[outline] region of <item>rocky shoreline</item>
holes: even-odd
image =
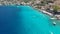
[[[29,6],[32,6],[34,9],[37,8],[38,10],[41,11],[41,12],[46,14],[50,16],[53,16],[53,14],[49,12],[46,11],[46,8],[51,8],[51,7],[49,7],[49,5],[41,6],[39,4],[42,2],[40,0],[36,0],[36,1],[30,1],[26,3],[26,2],[22,1],[22,0],[14,0],[12,1],[12,0],[9,1],[9,0],[0,0],[0,6],[4,5],[4,6],[12,5],[13,6],[13,5],[29,5]],[[60,16],[59,15],[55,15],[57,18],[60,19]],[[41,9],[41,7],[44,7]],[[45,9],[44,9],[45,8]],[[42,9],[43,9],[43,10]]]

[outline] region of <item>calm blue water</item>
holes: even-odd
[[[37,11],[39,10],[36,10],[29,6],[0,6],[0,34],[50,34],[50,32],[53,32],[55,34],[59,34],[60,32],[59,28],[60,30],[59,26],[53,26],[51,23],[53,22],[51,21],[49,16],[44,14],[40,12]]]

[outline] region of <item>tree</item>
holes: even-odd
[[[60,7],[56,5],[54,6],[53,7],[54,10],[59,10],[60,8]]]

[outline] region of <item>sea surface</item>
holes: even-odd
[[[29,6],[0,6],[0,34],[51,34],[51,32],[55,34],[60,34],[60,25],[59,25],[60,22],[55,20],[51,20],[50,18],[52,18],[48,15],[44,14],[43,13],[38,11],[39,10],[36,10]],[[54,26],[52,24],[53,21],[56,21],[58,25]],[[58,23],[58,22],[59,22],[59,23]]]

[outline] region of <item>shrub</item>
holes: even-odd
[[[54,11],[55,10],[59,10],[60,8],[60,7],[55,5],[56,6],[53,6]]]

